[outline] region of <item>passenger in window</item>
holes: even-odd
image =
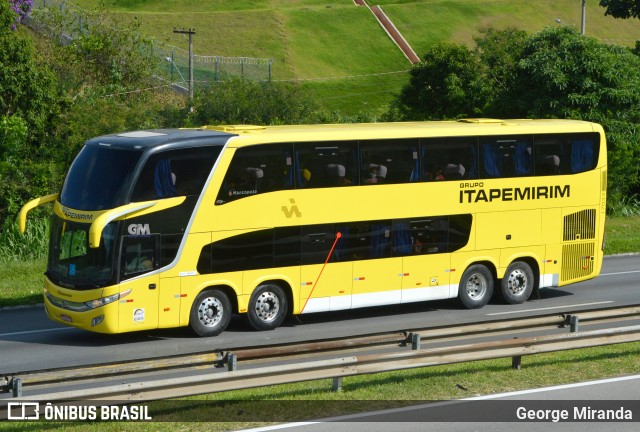
[[[442,176],[443,174],[443,179],[454,180],[460,179],[464,178],[465,170],[464,166],[460,164],[447,164],[443,171]]]
[[[558,174],[560,170],[560,160],[559,156],[555,155],[543,155],[538,158],[538,174]]]
[[[435,181],[444,180],[445,178],[443,172],[444,171],[440,168],[428,167],[428,168],[425,174],[425,177],[427,181]]]
[[[365,179],[363,180],[363,184],[375,184],[384,182],[387,174],[387,170],[386,166],[372,163],[368,165],[368,168]]]
[[[300,187],[304,188],[307,187],[311,179],[311,171],[305,168],[301,170],[300,171]]]
[[[264,175],[262,169],[258,168],[248,167],[232,177],[227,186],[228,190],[227,195],[233,199],[260,193],[260,185]]]
[[[339,164],[328,164],[326,170],[327,176],[329,180],[329,186],[346,186],[351,185],[351,181],[346,178],[346,170],[344,166]]]
[[[125,274],[128,274],[145,271],[153,269],[153,262],[151,258],[147,256],[137,255],[127,262]]]

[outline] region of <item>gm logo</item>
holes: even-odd
[[[151,233],[149,224],[132,224],[128,226],[128,233],[132,235],[150,235]]]
[[[298,218],[302,216],[302,215],[297,206],[294,199],[289,199],[289,201],[291,205],[291,207],[284,206],[280,207],[284,214],[288,219],[295,215]]]

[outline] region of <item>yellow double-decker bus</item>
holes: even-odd
[[[188,326],[199,336],[215,336],[226,328],[233,313],[244,315],[255,330],[275,329],[287,316],[457,297],[466,308],[482,308],[495,293],[511,305],[526,301],[534,289],[561,286],[598,276],[603,255],[607,168],[605,135],[599,125],[582,121],[469,119],[460,121],[330,125],[205,127],[197,129],[148,130],[101,136],[88,141],[72,164],[60,193],[39,198],[25,205],[18,218],[23,231],[29,209],[48,202],[54,203],[44,298],[47,315],[56,322],[101,333]]]

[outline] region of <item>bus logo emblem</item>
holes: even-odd
[[[128,226],[128,233],[132,235],[150,235],[151,233],[149,224],[132,224]]]
[[[284,206],[281,207],[282,210],[287,219],[291,218],[294,214],[298,218],[302,216],[302,215],[297,206],[294,199],[289,199],[290,204],[292,204],[290,207]]]

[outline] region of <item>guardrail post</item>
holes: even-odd
[[[343,391],[342,390],[342,377],[335,377],[333,378],[332,391],[337,392]]]
[[[227,362],[228,370],[229,371],[233,371],[237,370],[237,355],[233,354],[228,354]]]
[[[421,339],[420,334],[415,333],[411,333],[411,344],[412,350],[419,350],[421,347]]]
[[[573,315],[571,316],[570,317],[570,332],[577,332],[579,329],[579,317],[574,315]]]
[[[22,397],[22,380],[19,378],[14,378],[12,381],[12,394],[14,398],[18,398]]]
[[[513,356],[512,359],[512,369],[520,370],[521,368],[521,363],[522,357],[520,356]]]

